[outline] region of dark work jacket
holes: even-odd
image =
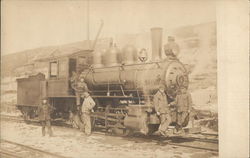
[[[184,93],[177,95],[176,100],[177,112],[183,112],[187,111],[186,112],[190,109],[192,105],[192,101],[191,94],[189,93]]]
[[[159,112],[161,114],[165,114],[170,112],[167,98],[166,94],[159,91],[154,95],[154,99],[153,101],[156,112]]]
[[[76,83],[73,87],[74,90],[78,93],[88,92],[88,88],[86,83],[84,82],[79,81],[77,82]]]
[[[38,108],[38,113],[40,122],[41,121],[50,120],[51,119],[50,115],[52,112],[52,107],[48,104],[43,104],[39,107]]]
[[[180,51],[179,45],[177,43],[173,42],[168,42],[165,46],[164,44],[164,48],[166,56],[172,56],[177,57]]]

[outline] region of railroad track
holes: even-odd
[[[16,121],[25,122],[25,121],[22,117],[18,116],[2,115],[1,113],[0,118],[2,120],[9,120]]]
[[[16,154],[13,152],[8,151],[0,149],[0,157],[3,158],[23,158],[21,156]]]
[[[180,137],[181,138],[177,138],[178,142],[179,143],[174,143],[176,142],[176,138],[171,138],[168,142],[167,140],[167,144],[172,145],[178,147],[182,147],[196,149],[204,150],[209,151],[218,152],[218,141],[205,141],[204,143],[204,140],[199,138],[190,138],[188,139]],[[189,140],[191,141],[186,141]]]
[[[216,152],[217,154],[218,150],[218,139],[202,138],[197,137],[181,136],[171,136],[166,138],[166,137],[154,135],[151,136],[137,135],[133,137],[126,137],[124,138],[138,143],[149,142],[153,142],[158,145],[164,146],[165,145],[170,145],[176,147],[183,147],[193,149],[208,151]]]
[[[40,121],[37,119],[26,120],[22,117],[20,116],[16,116],[2,115],[1,113],[0,118],[0,120],[5,120],[9,121],[22,122],[30,124],[40,125]],[[52,125],[57,126],[72,127],[71,125],[64,123],[62,123],[62,120],[58,119],[60,120],[54,120],[52,121]]]
[[[135,135],[128,137],[124,137],[124,139],[137,142],[152,142],[152,141],[159,145],[169,145],[177,147],[182,147],[194,149],[210,151],[214,152],[218,152],[218,134],[210,133],[198,133],[200,134],[196,134],[181,136],[174,136],[166,138],[161,136],[151,135],[153,136]],[[22,122],[26,122],[22,117],[12,116],[7,116],[1,115],[1,119]],[[103,134],[103,132],[92,132],[95,134]],[[111,136],[118,137],[122,137],[118,135],[113,135]],[[61,125],[55,124],[54,125],[58,126],[62,126],[62,123]],[[36,121],[33,122],[37,123]],[[196,136],[199,135],[198,137]],[[207,147],[202,147],[205,146]]]
[[[66,158],[66,157],[49,152],[38,149],[25,145],[14,142],[7,140],[1,139],[0,142],[1,146],[0,153],[0,157],[3,158]]]

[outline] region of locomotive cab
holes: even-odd
[[[91,52],[87,51],[81,51],[69,56],[63,57],[55,59],[50,60],[49,63],[48,87],[48,97],[54,97],[61,98],[70,96],[74,97],[74,93],[72,89],[69,81],[71,77],[75,74],[78,74],[83,71],[89,68],[89,66],[91,62]]]
[[[83,50],[70,55],[57,57],[47,58],[39,60],[41,62],[47,64],[48,75],[47,76],[43,73],[39,73],[35,75],[32,75],[27,78],[23,78],[17,79],[18,90],[17,99],[17,108],[22,112],[25,119],[32,119],[37,117],[36,111],[37,107],[41,105],[41,98],[45,97],[49,97],[49,102],[55,109],[52,115],[52,118],[61,118],[68,119],[69,112],[72,107],[74,108],[75,102],[75,98],[74,91],[71,86],[69,80],[75,73],[79,73],[84,70],[89,68],[91,62],[93,61],[91,56],[92,52],[88,50]]]

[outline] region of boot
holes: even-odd
[[[177,132],[175,133],[179,135],[183,134],[184,131],[183,130],[181,125],[178,125],[176,129]]]
[[[177,123],[176,127],[175,127],[177,132],[181,130],[183,128],[178,124]]]
[[[168,133],[165,131],[160,131],[160,134],[165,137],[169,137]]]
[[[46,136],[44,135],[46,134],[45,127],[42,127],[42,136]]]
[[[52,137],[53,135],[52,129],[50,127],[48,131],[49,132],[49,136]]]
[[[52,137],[53,135],[53,133],[51,127],[48,128],[49,136]]]

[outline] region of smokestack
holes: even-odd
[[[161,59],[162,45],[162,30],[164,29],[157,27],[159,28],[151,28],[151,32],[152,46],[152,60],[155,61],[159,60]]]

